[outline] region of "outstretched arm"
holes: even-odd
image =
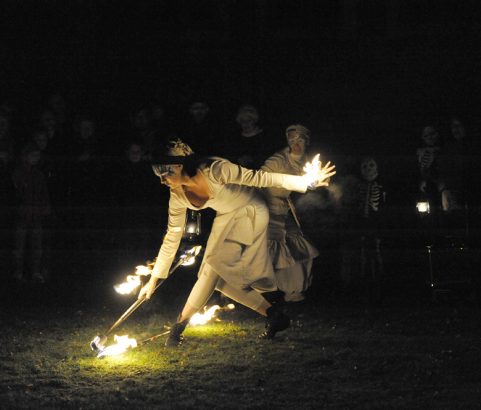
[[[334,167],[329,164],[325,167],[320,168],[315,180],[315,184],[313,185],[313,180],[303,176],[299,176],[267,172],[260,170],[253,170],[241,167],[226,160],[217,160],[211,166],[211,177],[219,183],[228,184],[234,184],[250,186],[260,188],[268,188],[270,187],[283,188],[287,190],[299,192],[305,192],[309,187],[328,186],[328,178],[335,174]]]

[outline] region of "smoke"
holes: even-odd
[[[309,191],[305,194],[299,197],[295,202],[296,209],[302,221],[302,226],[310,225],[319,227],[334,224],[336,219],[332,216],[339,214],[343,208],[353,203],[356,199],[358,180],[356,177],[349,175],[345,177],[337,178],[336,182],[331,182],[328,187],[313,191]]]

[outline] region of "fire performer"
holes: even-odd
[[[297,302],[305,299],[304,292],[310,287],[312,280],[311,270],[314,258],[319,255],[317,249],[303,236],[293,203],[290,198],[291,192],[282,188],[272,187],[264,190],[270,215],[268,229],[268,247],[271,257],[279,289],[284,293],[285,302]],[[288,146],[267,159],[261,169],[268,172],[272,172],[299,175],[303,174],[303,167],[307,159],[306,149],[310,142],[310,133],[309,129],[300,124],[288,126],[285,133]]]
[[[269,216],[268,209],[261,196],[254,188],[277,187],[304,193],[310,185],[327,186],[326,180],[335,173],[334,166],[320,166],[314,182],[305,177],[249,170],[219,157],[196,159],[191,148],[180,140],[170,141],[162,154],[154,157],[153,171],[170,190],[168,229],[148,283],[140,290],[139,297],[150,298],[159,278],[166,278],[182,237],[187,209],[201,210],[210,207],[217,212],[206,247],[198,278],[176,323],[172,327],[165,345],[178,346],[182,341],[182,334],[190,318],[205,305],[215,289],[266,317],[266,329],[259,337],[270,339],[279,331],[286,329],[289,325],[289,318],[265,298],[263,294],[277,291],[277,286],[267,248],[267,228]]]

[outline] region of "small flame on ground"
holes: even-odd
[[[100,358],[107,356],[114,356],[119,355],[125,352],[130,348],[134,348],[137,347],[137,343],[136,339],[127,337],[129,335],[120,336],[114,335],[114,339],[117,343],[106,347],[98,353],[97,357]]]
[[[204,313],[197,313],[192,316],[189,322],[190,326],[195,326],[204,325],[217,316],[215,312],[225,310],[231,310],[235,308],[235,305],[231,303],[226,306],[222,308],[218,305],[214,305],[208,308],[204,306]]]

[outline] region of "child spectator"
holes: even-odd
[[[48,267],[43,263],[44,247],[44,234],[43,229],[44,221],[51,214],[50,200],[45,176],[38,166],[41,158],[41,151],[35,143],[28,143],[22,150],[19,165],[13,170],[13,183],[18,202],[14,234],[14,257],[15,265],[14,278],[19,281],[25,281],[26,268],[31,268],[31,279],[37,283],[44,283],[48,276]],[[31,255],[27,256],[27,248],[31,249]]]

